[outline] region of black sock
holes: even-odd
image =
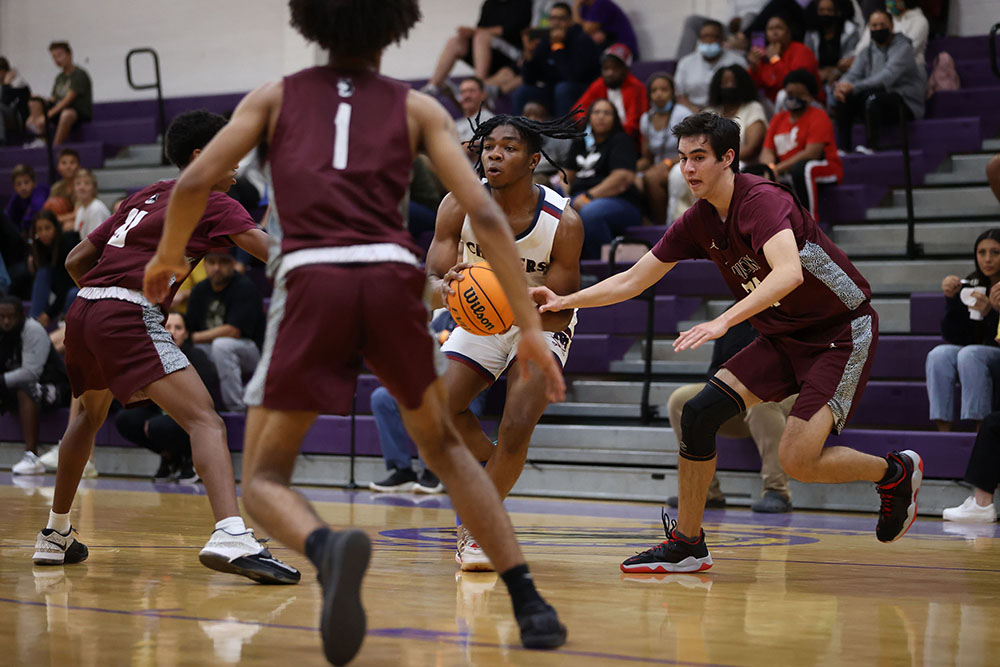
[[[515,616],[528,612],[534,611],[546,604],[536,589],[531,575],[526,564],[522,564],[514,567],[501,574],[501,577],[507,586],[513,605]]]
[[[321,568],[322,560],[326,545],[334,536],[334,532],[326,527],[317,529],[309,534],[305,542],[305,553],[312,563],[319,569]]]
[[[888,464],[886,472],[882,479],[878,483],[878,485],[883,485],[895,482],[902,478],[904,471],[903,466],[892,458],[887,457],[887,462]]]

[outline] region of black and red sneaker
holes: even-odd
[[[916,498],[923,478],[923,465],[921,457],[911,449],[900,452],[891,452],[885,457],[891,462],[902,467],[903,472],[900,478],[893,482],[877,485],[877,490],[881,497],[881,503],[876,531],[877,540],[888,543],[895,541],[904,535],[912,524],[917,514]]]
[[[661,517],[667,539],[659,545],[626,559],[619,568],[624,572],[633,573],[690,573],[703,571],[712,567],[713,563],[705,542],[704,532],[702,529],[696,542],[691,542],[676,532],[676,521],[668,519],[666,512],[662,511]]]

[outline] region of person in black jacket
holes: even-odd
[[[569,112],[588,87],[601,73],[600,63],[602,48],[586,33],[581,25],[572,23],[572,10],[568,3],[558,2],[552,5],[548,18],[549,29],[546,35],[539,37],[535,31],[526,31],[523,36],[524,58],[522,66],[522,76],[524,84],[515,90],[513,103],[516,113],[522,113],[526,104],[532,101],[541,102],[556,118]]]
[[[153,481],[166,481],[175,477],[179,483],[193,484],[200,480],[193,467],[189,437],[182,427],[152,402],[133,408],[119,411],[115,418],[115,424],[122,436],[131,442],[156,452],[161,457],[158,469],[153,476]],[[208,356],[191,342],[188,327],[182,314],[173,312],[168,315],[165,327],[181,350],[188,358],[216,403],[219,401],[219,379],[215,368]]]
[[[942,322],[942,336],[946,342],[931,350],[926,361],[926,374],[931,417],[940,431],[949,431],[954,418],[954,392],[956,380],[961,384],[961,419],[979,422],[993,410],[994,383],[1000,378],[1000,347],[997,343],[999,316],[996,305],[1000,305],[1000,288],[993,289],[1000,281],[1000,227],[982,233],[975,241],[975,270],[963,280],[953,275],[946,276],[941,284],[946,300],[946,310]]]
[[[48,210],[43,210],[36,218],[32,226],[31,235],[32,239],[31,254],[34,276],[31,299],[30,316],[36,319],[45,327],[55,322],[58,318],[70,305],[79,289],[65,268],[66,259],[70,252],[80,241],[79,233],[72,231],[60,231],[61,226],[55,214]]]
[[[4,213],[0,211],[0,253],[10,281],[7,292],[23,299],[31,297],[32,277],[28,267],[28,260],[29,248],[11,219]]]

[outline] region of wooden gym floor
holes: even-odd
[[[370,630],[355,665],[768,665],[997,665],[1000,643],[1000,528],[919,519],[904,539],[884,546],[873,537],[875,516],[805,512],[765,517],[745,510],[708,511],[705,521],[715,568],[699,575],[622,575],[617,566],[623,558],[662,539],[658,507],[647,504],[513,498],[507,502],[540,589],[558,609],[569,630],[569,643],[556,653],[522,651],[504,585],[494,574],[458,574],[453,558],[455,519],[445,496],[389,496],[324,489],[304,489],[332,525],[361,527],[374,539],[375,554],[363,589]],[[0,665],[322,665],[317,627],[320,588],[306,559],[275,544],[274,553],[303,570],[303,582],[293,587],[267,587],[203,568],[196,557],[211,528],[207,499],[196,489],[132,480],[102,479],[83,483],[72,518],[82,541],[91,548],[88,562],[63,568],[33,568],[30,559],[36,533],[47,518],[54,476],[15,479],[0,474]]]

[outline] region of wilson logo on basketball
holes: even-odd
[[[485,316],[486,308],[480,302],[478,294],[474,287],[470,287],[463,292],[463,298],[468,307],[468,310],[478,322],[482,328],[491,332],[497,327]]]
[[[513,312],[496,276],[484,261],[461,271],[462,279],[450,282],[451,293],[448,295],[446,304],[457,324],[470,333],[481,336],[486,336],[502,334],[509,330],[513,323]]]

